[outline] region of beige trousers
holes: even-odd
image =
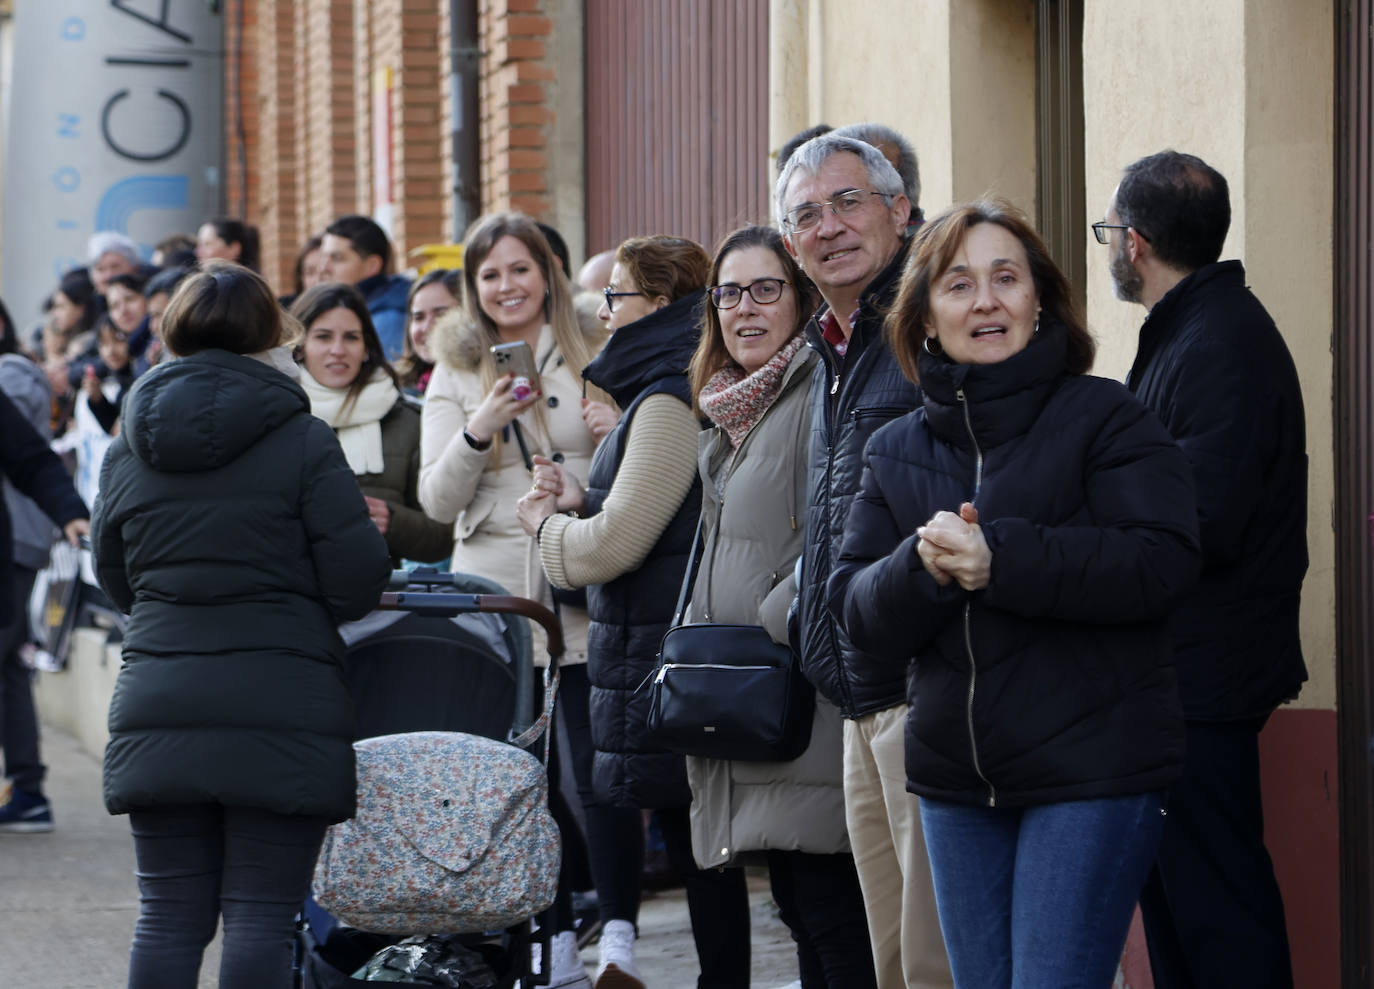
[[[867,915],[879,989],[950,989],[953,983],[941,933],[916,796],[907,791],[904,758],[904,730],[908,707],[903,704],[844,722],[844,789],[847,825]]]

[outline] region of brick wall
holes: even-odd
[[[479,35],[483,52],[480,87],[481,120],[482,208],[486,210],[518,209],[541,220],[551,218],[548,147],[553,117],[549,90],[555,75],[547,59],[547,46],[551,41],[551,20],[543,13],[544,0],[487,0],[479,16]]]
[[[254,43],[259,56],[259,121],[261,140],[256,141],[256,177],[260,194],[257,218],[262,244],[262,273],[283,294],[293,291],[292,278],[297,246],[306,239],[302,232],[303,212],[301,205],[303,185],[299,180],[301,143],[297,140],[298,64],[293,46],[279,43],[281,38],[295,38],[298,28],[297,4],[292,0],[258,0],[258,31]]]
[[[233,58],[225,59],[230,104],[226,132],[226,194],[230,212],[242,201],[245,217],[263,233],[263,271],[279,292],[289,292],[291,270],[300,245],[339,214],[357,212],[376,215],[373,119],[374,88],[390,73],[391,227],[400,269],[407,266],[407,252],[422,244],[456,239],[451,194],[454,176],[449,136],[452,124],[448,95],[450,29],[447,0],[228,0],[225,15],[233,54],[238,11],[242,9],[244,42],[239,73]],[[481,200],[483,210],[519,208],[541,219],[552,220],[551,137],[554,121],[551,5],[560,0],[479,0]],[[243,136],[233,118],[235,85],[242,96]]]
[[[224,213],[229,216],[252,219],[260,210],[259,172],[254,163],[261,132],[261,121],[259,101],[259,60],[255,55],[261,0],[230,0],[225,6],[225,124],[227,132],[224,178]]]

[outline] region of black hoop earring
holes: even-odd
[[[936,357],[940,357],[944,356],[944,350],[939,346],[937,338],[926,336],[924,343],[924,348],[928,354]],[[936,343],[932,348],[932,341]]]

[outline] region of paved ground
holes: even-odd
[[[107,816],[101,803],[99,766],[71,737],[48,729],[43,737],[44,756],[49,766],[48,794],[53,803],[58,830],[50,834],[26,835],[0,834],[0,987],[41,986],[47,989],[108,989],[124,985],[128,944],[137,914],[132,845],[126,818]],[[695,957],[683,896],[677,891],[653,896],[642,908],[638,954],[649,989],[688,989],[695,985]],[[763,876],[750,876],[753,929],[753,986],[764,989],[785,985],[797,977],[795,954],[784,926],[776,917]],[[200,986],[214,987],[218,960],[217,943],[208,952]],[[595,947],[583,953],[590,973],[594,971]]]

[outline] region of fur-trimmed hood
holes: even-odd
[[[461,307],[455,307],[436,324],[431,334],[430,345],[438,363],[446,364],[458,370],[476,372],[480,365],[483,352],[491,345],[480,325],[473,324]],[[595,317],[595,310],[584,306],[576,306],[579,328],[588,342],[588,349],[593,354],[597,353],[608,337],[603,323]]]

